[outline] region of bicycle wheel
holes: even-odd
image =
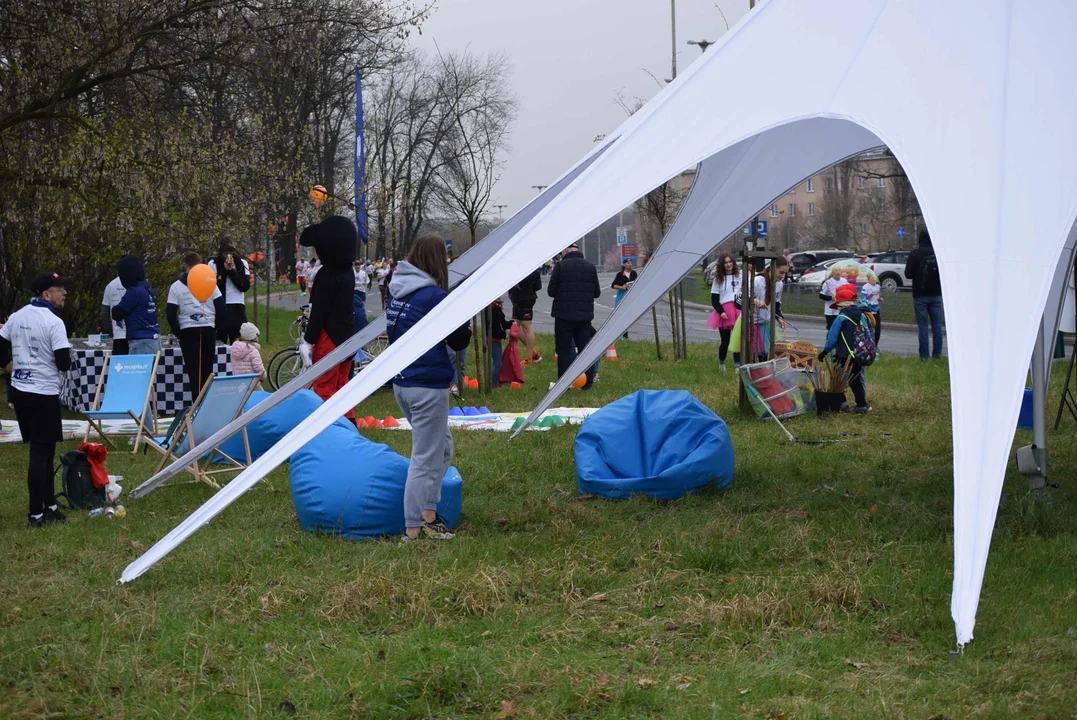
[[[365,355],[365,359],[359,361],[355,364],[358,369],[368,364],[388,347],[387,335],[382,335],[372,341],[362,348]]]
[[[266,366],[267,378],[271,388],[275,390],[279,388],[276,382],[277,370],[282,362],[288,358],[297,354],[296,348],[288,348],[278,352],[274,355]]]
[[[274,378],[276,389],[282,387],[300,374],[303,370],[303,364],[302,359],[297,350],[293,350],[291,355],[282,359],[277,366],[275,371]]]

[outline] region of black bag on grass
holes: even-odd
[[[62,472],[61,480],[62,484],[62,495],[66,500],[69,507],[73,509],[93,509],[108,505],[105,488],[94,488],[90,464],[84,452],[75,450],[66,453],[60,457]]]

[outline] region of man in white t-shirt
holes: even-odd
[[[310,266],[305,259],[300,258],[295,265],[297,281],[300,287],[301,292],[306,292],[306,288],[309,270]]]
[[[71,367],[70,345],[63,322],[57,312],[64,307],[70,279],[53,272],[36,276],[31,283],[32,299],[30,303],[14,313],[0,330],[0,363],[11,376],[12,392],[16,415],[23,442],[30,445],[27,481],[29,496],[28,527],[38,527],[67,520],[58,508],[54,488],[54,464],[56,444],[63,439],[59,394],[62,374]]]
[[[355,280],[355,292],[360,293],[365,304],[366,296],[366,290],[369,283],[369,279],[362,262],[357,260],[353,265]]]
[[[120,303],[126,291],[120,278],[116,276],[106,287],[103,295],[100,318],[100,327],[103,332],[111,328],[112,344],[112,355],[127,355],[129,351],[128,343],[126,337],[126,328],[125,321],[117,321],[112,318],[112,308]]]
[[[216,258],[210,260],[207,264],[216,273],[218,286],[225,297],[225,311],[217,317],[218,327],[222,339],[230,344],[240,337],[239,330],[241,325],[247,321],[244,294],[251,288],[251,278],[249,266],[246,260],[242,258],[234,247],[226,244],[222,246]]]
[[[216,317],[225,310],[224,296],[216,286],[208,302],[203,303],[195,298],[186,284],[187,273],[202,261],[198,253],[190,252],[185,255],[183,261],[184,269],[183,276],[172,284],[169,290],[166,308],[166,318],[173,334],[179,338],[185,371],[188,379],[192,402],[198,395],[213,368],[216,352]]]

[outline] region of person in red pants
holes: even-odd
[[[309,317],[300,352],[306,368],[334,350],[354,333],[354,311],[353,302],[355,279],[352,265],[356,257],[358,235],[354,223],[348,218],[341,216],[331,216],[314,225],[308,226],[300,236],[300,245],[314,248],[322,266],[311,291]],[[353,359],[349,356],[314,382],[312,388],[323,400],[327,400],[348,382]],[[354,410],[349,410],[346,416],[355,422]]]

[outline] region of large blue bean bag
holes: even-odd
[[[661,499],[675,499],[715,481],[721,489],[731,483],[734,464],[734,453],[728,429],[721,418],[686,391],[641,390],[611,403],[585,419],[575,441],[575,460],[580,493],[619,499],[641,494]]]
[[[248,425],[247,432],[252,460],[257,459],[323,404],[321,398],[308,388],[296,393],[268,412]],[[222,451],[230,457],[242,461],[245,457],[242,433],[238,433],[227,440],[221,447]],[[264,391],[254,391],[244,407],[244,412],[266,399],[271,394]],[[355,426],[346,419],[342,418],[336,421],[341,427],[350,428],[355,433]]]
[[[353,539],[402,534],[405,529],[403,510],[404,489],[410,460],[399,455],[387,446],[364,438],[353,428],[334,424],[293,454],[290,461],[291,493],[300,524],[307,530],[327,532]],[[445,475],[438,511],[448,526],[455,527],[462,510],[462,478],[452,466]]]

